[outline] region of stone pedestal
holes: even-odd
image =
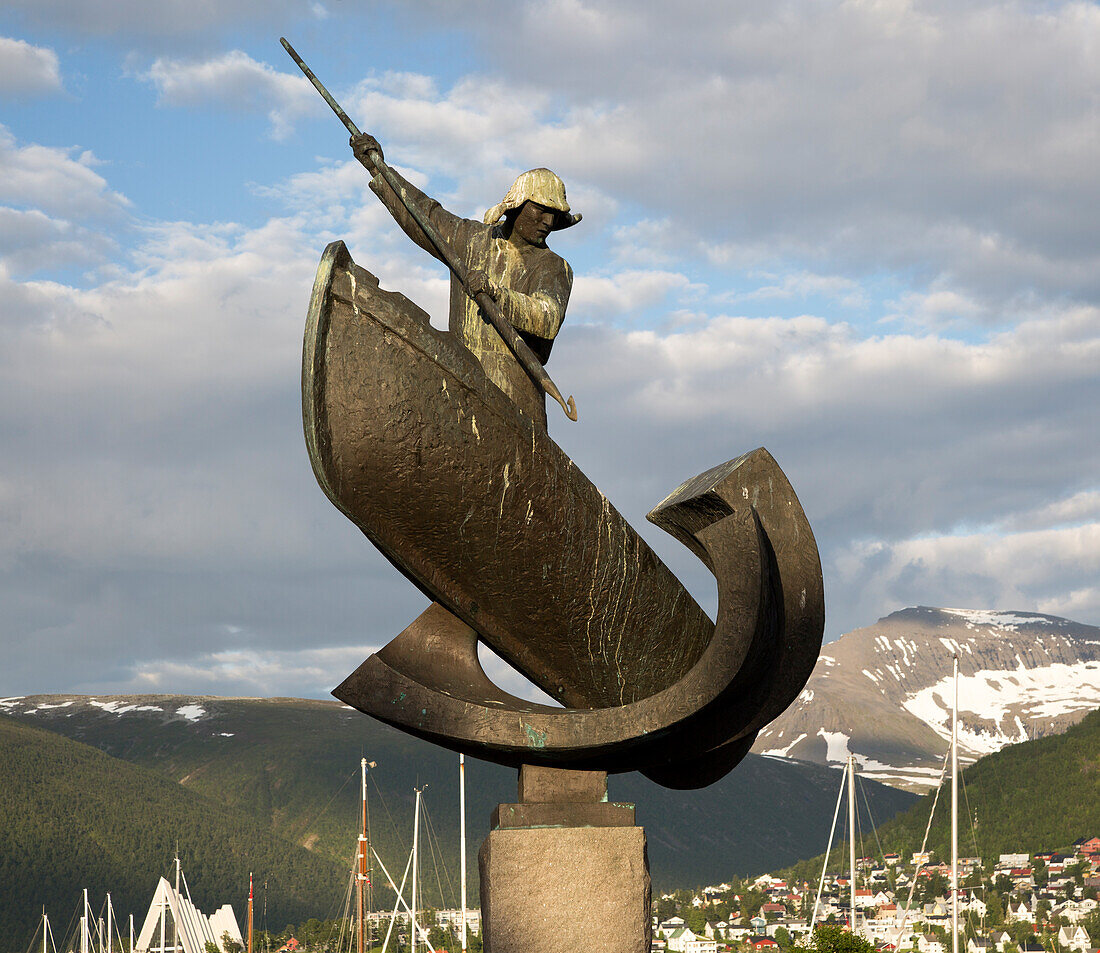
[[[603,953],[649,953],[651,934],[651,888],[644,831],[634,824],[634,805],[608,802],[604,772],[571,771],[525,766],[520,769],[519,803],[499,805],[493,815],[493,827],[479,854],[483,932],[486,953],[576,953],[581,950],[599,950]]]

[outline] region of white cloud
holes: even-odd
[[[33,45],[23,40],[0,36],[0,98],[19,98],[60,92],[62,88],[58,57],[52,49]]]
[[[93,169],[98,160],[87,150],[78,153],[77,147],[65,148],[46,147],[33,142],[22,146],[7,128],[0,124],[0,201],[23,206],[30,206],[46,214],[78,219],[97,218],[114,215],[130,204],[123,195],[109,189],[106,180]]]
[[[1006,527],[1013,530],[1054,527],[1092,522],[1100,522],[1100,489],[1091,489],[1076,493],[1066,498],[1053,501],[1024,512],[1011,514],[1004,522]]]
[[[204,653],[188,659],[154,659],[136,662],[125,680],[112,691],[132,693],[188,693],[189,689],[206,694],[298,697],[304,694],[324,696],[345,676],[353,671],[374,648],[366,646],[341,646],[298,650],[223,650]]]
[[[1095,408],[1100,402],[1100,231],[1095,214],[1100,146],[1091,133],[1098,13],[1090,6],[865,2],[663,6],[565,1],[552,5],[422,5],[401,16],[431,16],[440,37],[456,17],[482,68],[456,80],[400,71],[372,74],[338,99],[384,141],[389,159],[457,213],[479,217],[522,168],[546,164],[561,173],[585,222],[552,242],[567,258],[583,249],[569,316],[549,370],[581,410],[575,426],[550,407],[552,434],[705,602],[714,586],[695,559],[643,523],[643,513],[683,479],[760,444],[772,449],[802,497],[825,558],[830,630],[834,635],[908,602],[1035,608],[1099,622]],[[302,670],[325,691],[366,646],[380,644],[414,617],[424,601],[325,500],[310,474],[301,438],[297,388],[302,324],[316,257],[327,240],[345,237],[356,259],[439,318],[446,313],[447,275],[390,223],[338,141],[312,171],[252,189],[275,216],[257,225],[128,218],[122,169],[103,169],[89,152],[22,144],[0,131],[0,279],[0,428],[7,452],[0,480],[0,592],[13,642],[9,687],[27,690],[31,673],[54,671],[69,684],[144,686],[273,692]],[[302,116],[326,109],[302,78],[239,51],[183,60],[160,47],[146,75],[164,106],[259,111],[281,136]],[[98,224],[116,217],[136,236],[136,247],[81,282],[14,280],[38,258],[96,262],[112,251]],[[101,13],[105,23],[133,14],[133,30],[167,30],[186,5],[139,11],[123,3]],[[193,10],[198,29],[250,13],[245,2]],[[64,3],[45,0],[41,16],[60,16]],[[326,28],[355,24],[334,8]],[[671,320],[630,322],[647,309]],[[320,649],[294,654],[305,633]]]
[[[1045,612],[1089,622],[1100,617],[1100,588],[1094,584],[1100,570],[1100,521],[1079,526],[1017,533],[982,532],[918,537],[890,543],[878,542],[854,543],[837,551],[827,565],[855,605],[851,607],[868,618],[923,601],[924,593],[936,592],[936,604],[978,608],[984,606]]]
[[[215,58],[193,61],[157,58],[143,75],[156,86],[159,105],[185,107],[212,104],[235,111],[256,111],[266,113],[270,122],[273,138],[280,139],[291,133],[295,118],[318,107],[318,95],[304,76],[277,71],[266,63],[258,62],[240,50],[234,50]]]
[[[571,104],[530,141],[571,171],[620,199],[643,196],[649,216],[687,222],[711,244],[745,249],[739,259],[763,245],[773,261],[787,255],[828,274],[863,274],[882,268],[918,268],[927,278],[944,277],[944,290],[978,293],[996,303],[1036,288],[1096,300],[1100,294],[1100,236],[1092,210],[1100,200],[1100,187],[1092,170],[1100,165],[1100,142],[1091,134],[1100,10],[1093,4],[790,3],[777,5],[638,6],[610,0],[598,4],[524,3],[521,17],[474,19],[521,102],[529,89],[551,90]],[[527,147],[521,135],[508,149]]]
[[[21,210],[0,206],[0,263],[11,274],[32,273],[59,263],[69,266],[102,262],[116,247],[111,239],[101,231],[79,226],[63,219],[51,218],[37,209]]]
[[[600,323],[613,321],[619,314],[628,317],[652,309],[666,311],[669,296],[699,296],[705,289],[701,286],[692,284],[686,276],[676,272],[652,270],[623,270],[604,276],[585,275],[575,276],[569,310],[572,319]]]
[[[773,280],[772,284],[764,285],[744,294],[728,295],[726,301],[804,298],[810,296],[819,296],[836,299],[843,307],[858,307],[865,304],[866,300],[855,280],[846,277],[833,275],[822,275],[803,271],[792,274],[759,276]]]
[[[320,18],[316,8],[320,6],[307,0],[198,0],[161,0],[154,4],[138,0],[117,0],[103,4],[90,4],[81,0],[8,0],[6,8],[19,12],[32,22],[58,29],[93,35],[141,39],[156,43],[203,35],[227,26],[263,21],[274,23],[302,14]]]

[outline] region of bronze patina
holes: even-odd
[[[342,242],[331,243],[322,256],[310,303],[303,359],[303,416],[311,463],[325,493],[408,579],[432,600],[432,605],[391,643],[368,659],[333,692],[339,699],[392,725],[450,748],[503,763],[614,772],[637,770],[670,787],[698,787],[719,779],[742,759],[760,729],[793,702],[816,662],[824,621],[821,569],[813,534],[791,485],[767,451],[756,449],[685,482],[654,509],[648,517],[693,550],[716,576],[719,609],[713,622],[628,523],[547,434],[542,392],[552,393],[527,360],[542,370],[567,305],[572,272],[544,243],[549,232],[576,222],[556,175],[536,169],[479,223],[452,215],[387,168],[378,141],[360,134],[345,116],[355,154],[374,175],[372,186],[407,234],[452,268],[450,330],[436,330],[422,310],[354,262]],[[482,640],[565,708],[540,705],[509,695],[490,682],[477,660],[477,643]]]

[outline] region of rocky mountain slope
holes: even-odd
[[[457,877],[458,831],[457,755],[384,726],[338,703],[297,699],[240,699],[176,696],[106,697],[38,696],[0,699],[0,710],[21,724],[37,726],[167,778],[197,794],[248,815],[276,835],[337,863],[349,864],[356,834],[360,757],[378,762],[369,779],[373,838],[381,855],[401,869],[410,844],[414,786],[426,787],[424,799],[440,855],[451,869],[440,873],[444,896],[431,901],[453,903],[446,886]],[[651,868],[656,886],[698,885],[721,881],[734,874],[759,873],[816,852],[824,846],[840,776],[835,769],[750,755],[733,773],[705,790],[682,792],[661,788],[637,774],[614,776],[608,782],[613,799],[636,802],[638,822],[646,828]],[[468,866],[476,895],[477,850],[488,829],[489,816],[495,804],[516,799],[515,771],[467,758]],[[915,796],[871,782],[867,793],[878,822],[909,806]],[[437,892],[434,877],[425,888]]]
[[[937,782],[950,735],[953,654],[959,655],[960,760],[965,764],[1011,744],[1062,732],[1100,705],[1100,628],[1042,614],[919,607],[902,610],[826,645],[807,687],[787,712],[761,732],[753,751],[772,756],[839,766],[852,753],[863,775],[904,789],[921,790]]]

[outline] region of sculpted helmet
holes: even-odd
[[[544,167],[527,171],[519,175],[502,201],[488,210],[484,217],[484,223],[491,225],[497,223],[507,212],[520,208],[527,200],[558,211],[552,230],[558,230],[570,227],[581,220],[581,214],[571,214],[563,182],[556,174]]]

